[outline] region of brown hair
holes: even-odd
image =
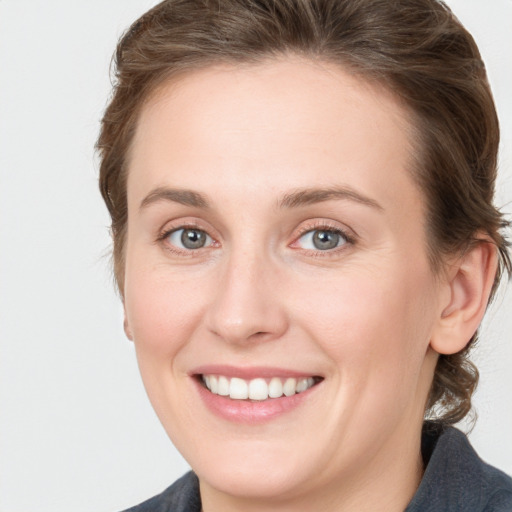
[[[429,248],[433,269],[439,269],[444,255],[462,253],[471,243],[485,243],[474,238],[482,233],[496,245],[499,255],[499,267],[493,290],[493,295],[504,269],[511,272],[511,263],[506,241],[500,231],[506,224],[501,214],[493,205],[499,138],[499,126],[483,63],[475,42],[443,2],[435,0],[166,0],[154,7],[133,24],[119,42],[115,56],[115,84],[112,98],[105,112],[97,145],[100,156],[100,188],[112,219],[114,271],[119,289],[123,294],[124,252],[127,217],[126,181],[126,159],[142,106],[159,85],[180,73],[218,63],[250,63],[285,54],[296,54],[339,64],[367,80],[381,84],[397,95],[411,112],[417,145],[413,175],[426,195]],[[441,407],[440,420],[455,424],[471,410],[471,397],[478,380],[478,371],[468,358],[468,351],[478,338],[476,332],[465,349],[456,354],[439,356],[427,407],[431,411]]]

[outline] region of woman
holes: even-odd
[[[512,479],[480,461],[462,433],[449,426],[468,414],[478,373],[466,356],[503,271],[511,268],[501,213],[492,206],[499,128],[484,69],[475,42],[444,5],[434,0],[383,1],[379,0],[172,0],[162,2],[137,21],[119,43],[116,56],[117,84],[103,120],[98,146],[101,157],[100,187],[112,218],[115,275],[124,302],[126,335],[134,341],[140,370],[149,398],[168,435],[194,469],[162,494],[130,510],[365,511],[507,511],[512,509]]]

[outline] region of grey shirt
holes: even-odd
[[[435,423],[426,423],[423,430],[422,441],[422,453],[426,468],[423,478],[417,491],[405,512],[512,512],[512,479],[497,469],[483,462],[478,456],[463,433],[452,427],[444,427]],[[124,512],[201,512],[201,504],[198,479],[192,471],[182,477],[162,493],[139,505]]]

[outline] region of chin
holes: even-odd
[[[314,454],[309,455],[288,435],[288,441],[281,439],[267,440],[235,439],[224,443],[205,441],[196,443],[193,452],[185,449],[185,457],[199,478],[202,485],[207,485],[220,492],[239,497],[268,499],[288,495],[292,495],[312,481],[315,475],[310,474],[313,467],[318,467],[314,462]],[[187,447],[192,446],[185,441]]]
[[[279,464],[274,461],[270,463],[257,465],[247,464],[232,464],[219,467],[199,469],[197,473],[201,482],[223,493],[241,498],[258,499],[264,500],[269,499],[275,500],[277,498],[295,494],[298,489],[302,489],[308,480],[307,475],[302,475],[296,467],[292,468],[287,465]]]

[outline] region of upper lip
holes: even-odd
[[[292,377],[296,378],[319,377],[320,375],[315,372],[295,370],[269,366],[259,366],[243,367],[219,364],[212,364],[208,365],[202,365],[195,368],[190,372],[190,376],[199,375],[221,375],[227,377],[236,377],[248,380],[260,377],[265,378],[280,377],[287,378]]]

